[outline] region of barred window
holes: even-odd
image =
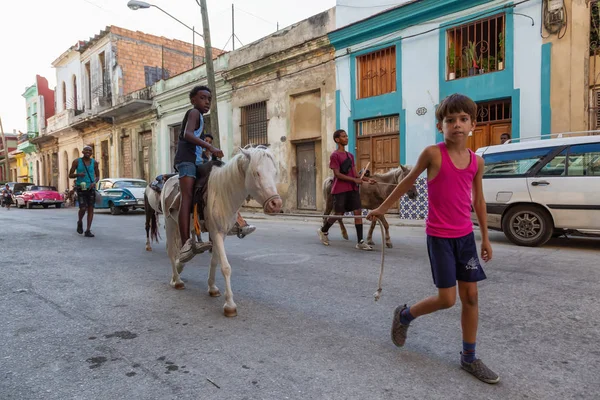
[[[242,146],[251,145],[268,145],[268,136],[267,129],[268,123],[266,101],[262,101],[241,108],[241,136]]]
[[[505,66],[505,14],[498,14],[488,18],[476,21],[453,28],[447,30],[447,80],[451,80],[503,70]]]

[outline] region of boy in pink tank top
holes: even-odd
[[[463,330],[463,350],[461,354],[461,367],[482,381],[491,384],[499,382],[500,377],[475,356],[475,349],[478,321],[478,295],[477,282],[486,279],[477,253],[470,213],[473,204],[479,223],[482,240],[481,247],[481,257],[486,262],[492,259],[492,250],[488,235],[486,206],[482,188],[484,161],[467,148],[467,137],[475,128],[477,106],[469,97],[455,93],[443,100],[436,111],[437,126],[444,136],[444,142],[425,148],[411,172],[394,190],[380,207],[370,212],[366,219],[372,220],[382,215],[412,187],[420,174],[427,170],[429,211],[426,227],[428,251],[434,283],[438,289],[438,294],[425,299],[409,307],[405,305],[397,307],[394,313],[391,334],[393,343],[400,347],[404,345],[411,321],[418,317],[451,307],[455,304],[458,281],[458,291],[462,306],[461,322]]]

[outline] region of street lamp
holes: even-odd
[[[201,9],[203,24],[204,35],[199,34],[195,30],[184,23],[158,6],[139,0],[129,0],[127,5],[131,10],[146,9],[153,7],[158,9],[170,17],[191,30],[195,34],[197,34],[204,39],[205,59],[208,84],[212,92],[214,101],[211,102],[211,119],[210,117],[211,131],[215,146],[220,147],[219,133],[217,99],[217,95],[214,71],[212,55],[212,50],[209,27],[208,14],[205,0],[196,0]],[[195,51],[195,45],[193,42],[193,48]]]

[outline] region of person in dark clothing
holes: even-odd
[[[77,226],[77,232],[83,235],[83,216],[87,213],[87,228],[85,232],[85,237],[92,237],[96,236],[90,231],[94,214],[96,190],[95,186],[99,179],[99,169],[98,164],[92,156],[93,151],[91,146],[85,146],[82,151],[83,157],[75,159],[72,164],[69,173],[69,178],[76,179],[76,184],[79,206],[79,210]]]
[[[178,172],[181,195],[181,204],[179,214],[179,224],[180,234],[183,245],[179,260],[183,263],[189,262],[195,254],[208,250],[204,247],[194,248],[190,235],[190,215],[192,207],[193,190],[196,177],[196,164],[203,164],[202,149],[207,149],[214,155],[220,159],[224,156],[223,152],[202,139],[203,135],[204,123],[203,115],[209,111],[212,99],[211,90],[205,86],[195,86],[190,93],[190,98],[193,108],[186,113],[183,120],[175,158],[175,168]],[[204,246],[210,246],[209,242]]]

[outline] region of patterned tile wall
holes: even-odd
[[[426,178],[422,177],[417,179],[416,185],[418,194],[418,197],[414,200],[409,199],[408,196],[403,196],[401,199],[400,219],[417,220],[423,220],[427,218],[428,208],[428,200],[427,183]]]

